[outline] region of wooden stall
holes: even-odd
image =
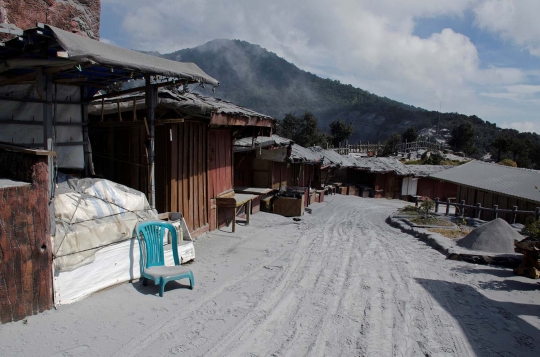
[[[276,135],[270,137],[245,138],[236,141],[234,146],[235,166],[234,171],[235,183],[239,186],[244,186],[248,183],[255,188],[267,188],[273,190],[292,190],[304,192],[305,207],[316,200],[316,189],[321,188],[321,166],[322,160],[314,155],[308,150],[294,143],[290,140]],[[310,187],[313,194],[313,199],[310,194]]]
[[[159,93],[160,104],[156,106],[155,139],[155,195],[156,209],[160,212],[181,212],[192,235],[196,236],[206,231],[215,229],[232,221],[234,212],[226,209],[218,210],[216,198],[233,191],[233,137],[239,133],[241,127],[243,134],[250,134],[252,129],[271,131],[272,118],[216,99],[193,94],[181,94],[162,89]],[[147,126],[140,104],[142,99],[140,95],[123,96],[121,104],[115,99],[96,103],[89,109],[90,125],[89,133],[93,148],[95,174],[144,192],[147,192],[148,153]],[[236,111],[237,114],[220,115],[220,108],[226,107],[228,113]],[[214,109],[201,115],[201,108],[210,107]]]
[[[540,190],[538,190],[540,179],[540,171],[517,168],[475,161],[470,162],[444,171],[431,176],[432,178],[457,185],[456,202],[465,201],[465,204],[475,206],[479,204],[483,207],[493,208],[496,204],[499,209],[513,210],[515,206],[519,211],[529,211],[534,212],[540,205]],[[510,213],[499,213],[499,217],[513,224],[514,215]],[[494,218],[494,213],[484,209],[480,218],[490,220]],[[517,215],[516,223],[525,223],[526,215]],[[465,209],[465,216],[474,217],[475,209]]]

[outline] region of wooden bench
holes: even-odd
[[[218,208],[230,208],[234,209],[232,232],[235,232],[236,226],[236,217],[240,209],[245,205],[246,207],[245,211],[246,213],[246,225],[249,225],[250,221],[251,205],[252,200],[258,198],[258,195],[235,193],[234,191],[230,191],[216,198],[216,225],[220,226],[219,225],[218,217]]]

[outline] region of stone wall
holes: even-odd
[[[99,39],[100,17],[100,0],[68,0],[64,1],[50,0],[0,0],[0,23],[8,23],[13,24],[24,30],[35,27],[38,22],[52,25],[65,30],[95,39]]]
[[[53,303],[52,286],[52,259],[51,224],[49,206],[49,181],[47,157],[34,155],[10,152],[0,150],[0,172],[3,178],[20,181],[24,181],[30,184],[18,184],[0,188],[0,323],[20,320],[28,316],[50,309]]]

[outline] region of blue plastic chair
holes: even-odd
[[[143,278],[143,285],[147,287],[148,279],[154,280],[155,284],[160,286],[159,296],[162,297],[164,292],[165,284],[170,281],[186,278],[190,279],[190,289],[194,288],[194,277],[192,271],[181,266],[178,254],[178,246],[176,229],[172,224],[165,222],[150,221],[140,223],[137,227],[137,234],[140,250],[141,277]],[[171,233],[172,239],[172,249],[175,266],[165,266],[164,255],[164,235],[167,230]]]

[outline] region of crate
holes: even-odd
[[[277,197],[275,197],[273,201],[273,213],[281,215],[287,217],[302,216],[304,213],[304,199],[303,194],[301,198]]]

